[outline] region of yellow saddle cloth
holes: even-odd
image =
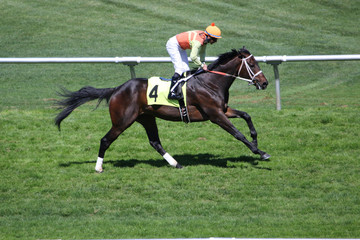
[[[171,81],[167,80],[163,80],[159,77],[152,77],[148,79],[147,98],[148,105],[164,105],[168,106],[179,107],[179,103],[178,100],[176,100],[168,99],[169,90],[170,90]],[[182,90],[184,98],[184,102],[186,103],[186,81],[185,83],[182,87]]]

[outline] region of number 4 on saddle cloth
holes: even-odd
[[[170,89],[171,81],[170,79],[166,79],[158,77],[152,77],[148,79],[147,98],[148,105],[162,105],[175,107],[179,108],[180,113],[182,120],[186,123],[191,122],[187,113],[186,102],[186,82],[187,78],[179,80],[179,84],[183,84],[182,87],[183,99],[177,100],[169,99],[168,97]]]

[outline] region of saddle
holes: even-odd
[[[149,105],[164,105],[169,106],[178,107],[182,121],[189,124],[190,120],[186,104],[186,84],[189,79],[194,76],[205,71],[203,69],[199,69],[194,72],[187,72],[186,77],[180,78],[177,82],[173,87],[177,87],[177,88],[180,93],[182,97],[178,100],[170,99],[168,98],[170,91],[171,79],[168,79],[160,77],[152,77],[148,79],[147,100]]]
[[[169,79],[158,77],[152,77],[148,79],[147,97],[147,101],[148,105],[162,105],[175,107],[179,108],[180,115],[183,122],[187,123],[191,122],[187,113],[186,100],[186,81],[179,80],[179,89],[182,93],[182,98],[178,100],[170,99],[169,100],[168,96],[170,89],[171,80]]]

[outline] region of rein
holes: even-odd
[[[249,82],[251,84],[253,84],[253,81],[250,79],[248,79],[237,76],[222,72],[218,71],[216,71],[208,70],[208,72],[216,74],[225,76],[234,77],[234,78]]]
[[[256,84],[261,88],[259,84],[255,78],[260,74],[263,72],[261,70],[255,74],[251,69],[248,63],[247,62],[248,59],[252,57],[252,54],[247,57],[242,59],[242,62],[239,69],[237,76],[235,75],[230,74],[218,71],[216,71],[208,70],[208,72],[220,75],[226,76],[233,77],[240,80],[247,81],[249,84],[250,85]],[[241,70],[243,66],[245,66],[248,73],[251,78],[252,79],[243,78],[239,76]]]

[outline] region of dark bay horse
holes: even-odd
[[[251,118],[246,112],[235,110],[228,106],[229,94],[229,89],[236,78],[246,79],[258,89],[266,89],[268,82],[266,78],[260,69],[257,62],[247,49],[243,48],[239,50],[233,50],[227,53],[220,55],[218,59],[208,67],[209,71],[203,72],[192,77],[188,80],[186,89],[188,114],[191,122],[205,121],[209,120],[213,123],[218,125],[236,138],[244,143],[254,154],[259,154],[262,160],[269,159],[270,155],[258,149],[257,145],[257,133],[252,122]],[[57,102],[62,110],[55,119],[55,123],[59,128],[62,121],[76,108],[86,102],[96,99],[100,102],[105,99],[108,101],[112,126],[108,133],[101,139],[99,152],[95,169],[98,173],[103,171],[102,166],[105,152],[113,142],[123,132],[136,121],[142,125],[145,129],[151,146],[172,166],[178,168],[183,168],[172,156],[165,151],[160,142],[156,121],[156,117],[171,121],[181,121],[181,117],[178,108],[168,106],[154,105],[148,105],[146,96],[147,92],[148,80],[141,78],[134,78],[117,87],[100,89],[89,87],[84,87],[78,91],[72,92],[65,90],[60,95],[66,98]],[[243,134],[232,124],[229,118],[241,118],[245,120],[250,130],[252,141],[247,140]]]

